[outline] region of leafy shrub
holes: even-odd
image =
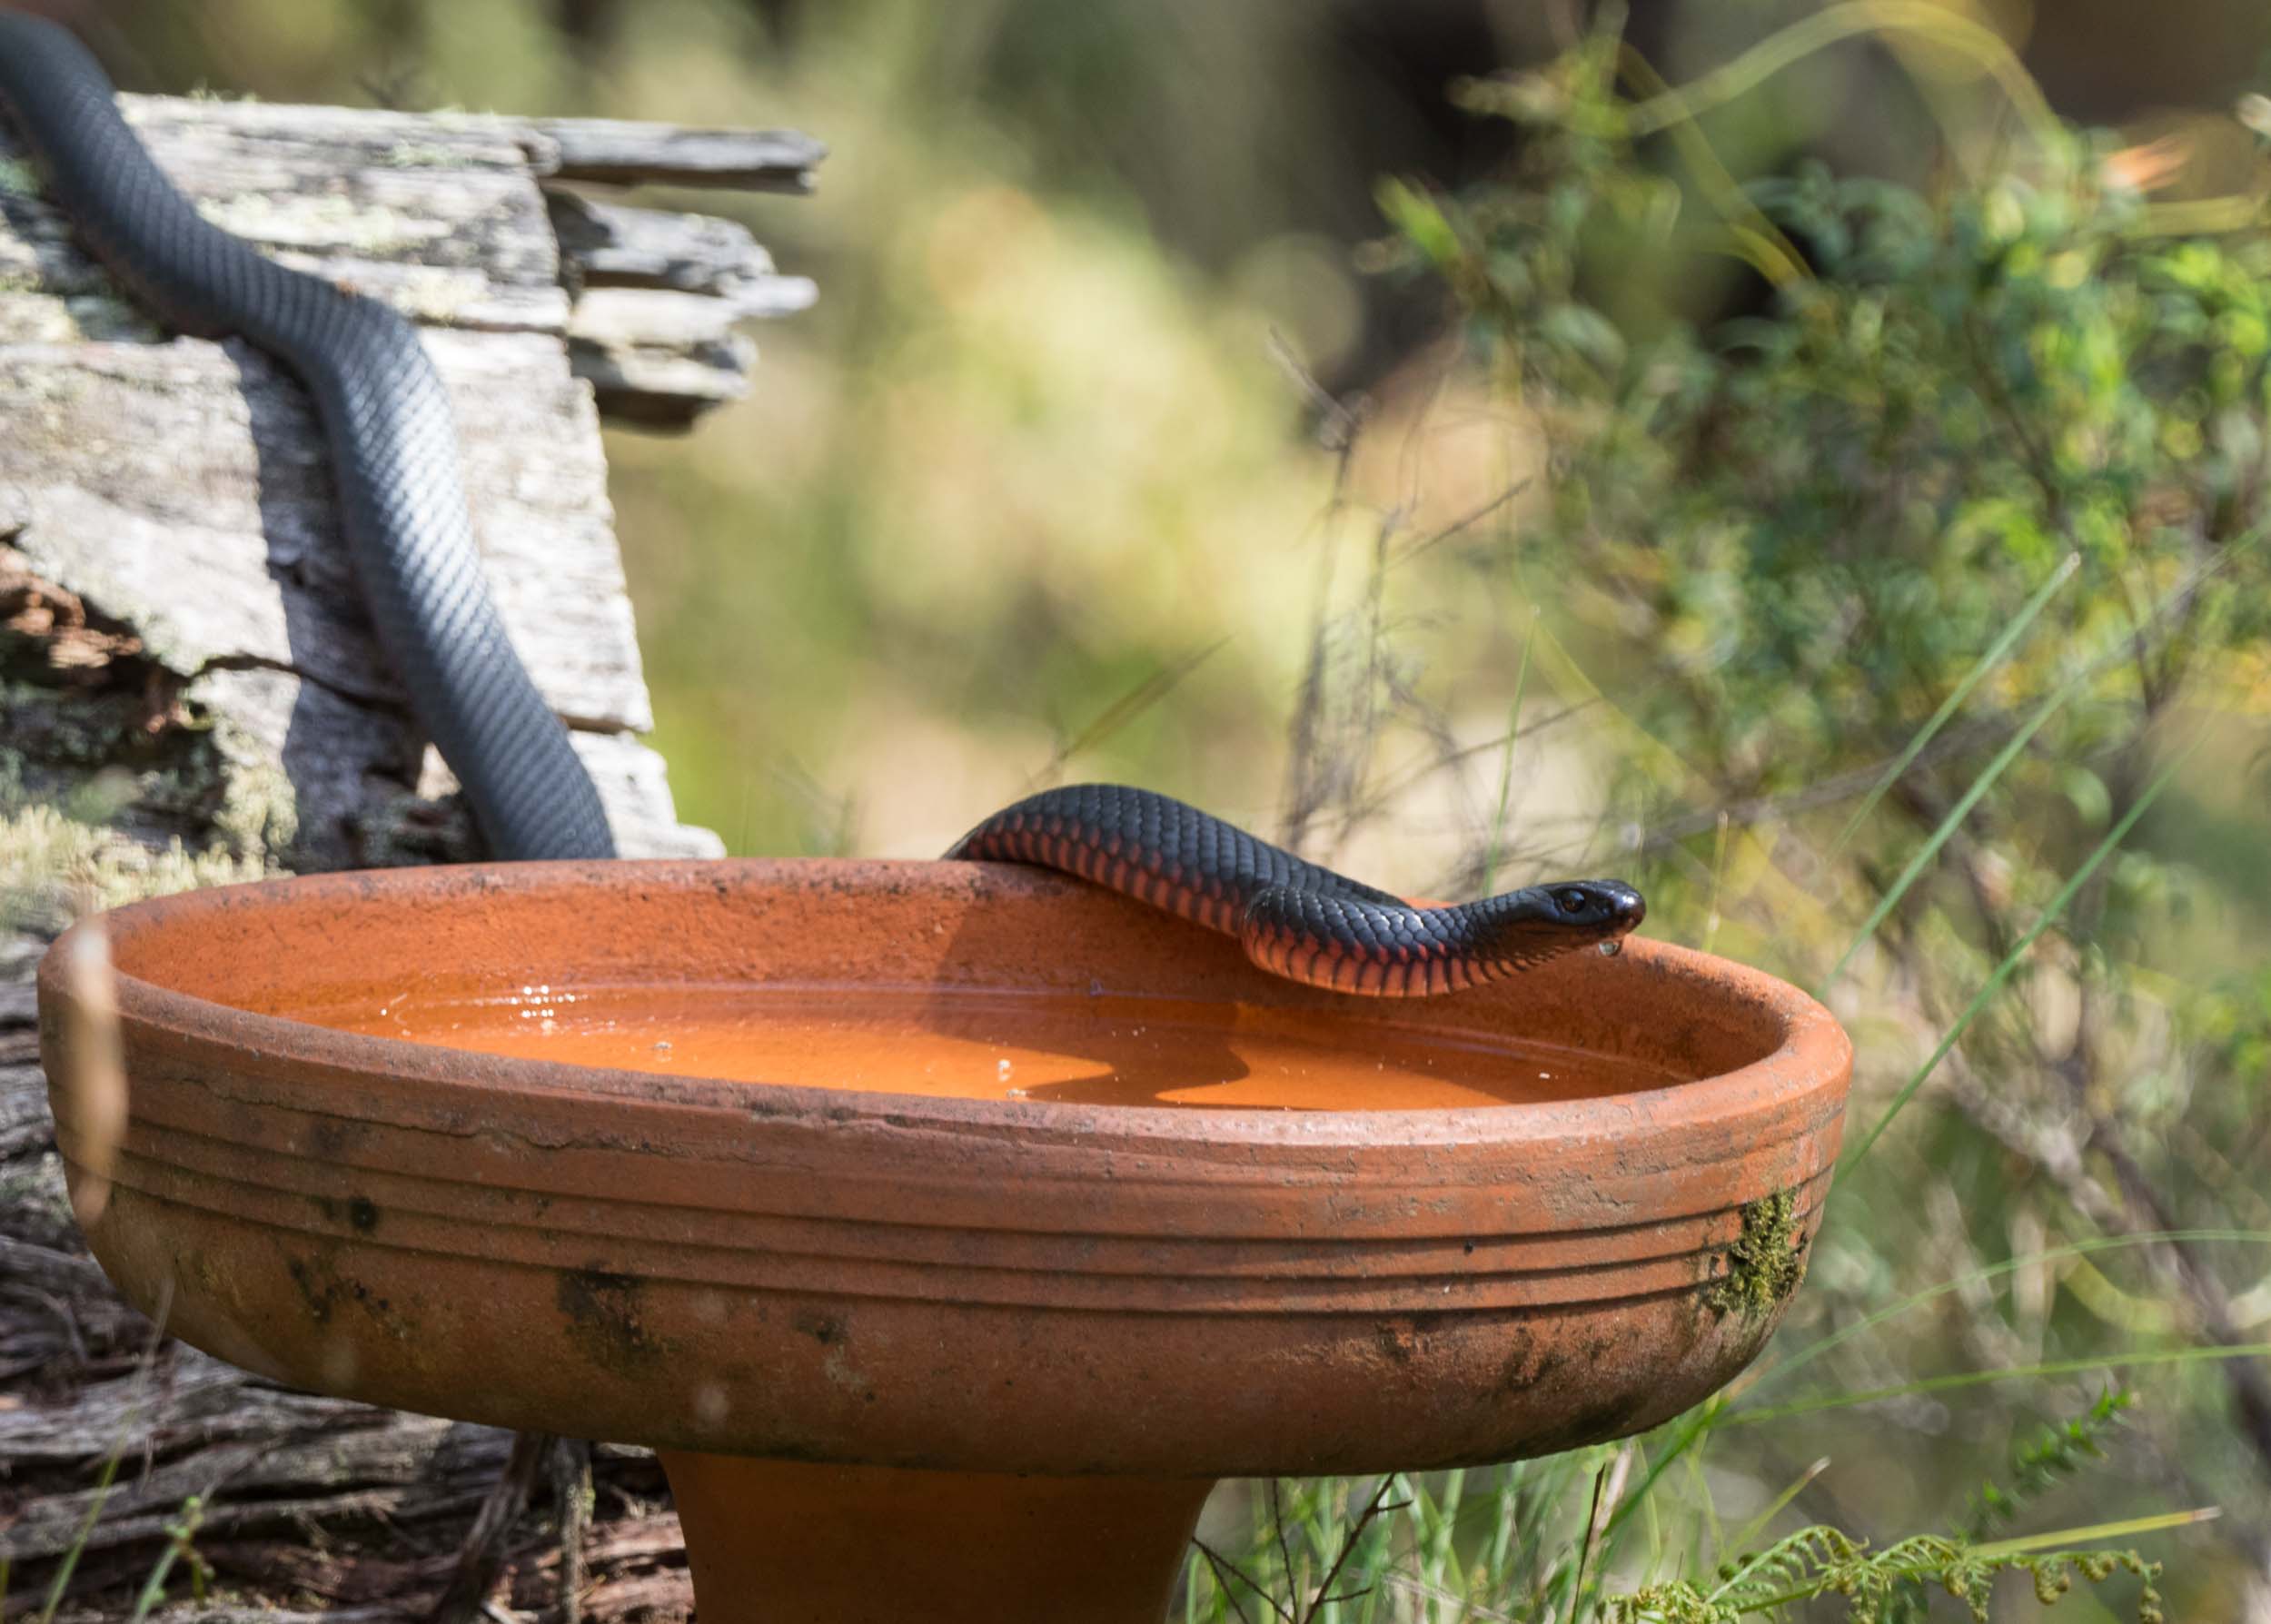
[[[1715,944],[1820,990],[1858,1033],[1862,1067],[1841,1171],[1799,1318],[1840,1327],[1780,1368],[1827,1355],[1847,1389],[1771,1411],[1720,1400],[1643,1443],[1631,1500],[1666,1493],[1665,1468],[1736,1419],[1760,1422],[1969,1388],[1998,1403],[1973,1431],[1982,1443],[2092,1370],[2149,1365],[2153,1429],[2117,1446],[2181,1494],[2259,1506],[2271,1476],[2271,1383],[2219,1273],[2230,1247],[2271,1243],[2271,1152],[2256,1132],[2271,1035],[2271,883],[2259,722],[2271,674],[2271,238],[2258,198],[2155,203],[2116,141],[2060,124],[1994,36],[1939,8],[1870,0],[1817,12],[1687,91],[1669,91],[1611,30],[1542,71],[1458,86],[1470,110],[1521,126],[1522,160],[1504,179],[1456,197],[1392,181],[1380,194],[1394,233],[1377,262],[1441,278],[1463,317],[1465,361],[1539,437],[1545,470],[1502,554],[1616,769],[1620,864],[1650,889],[1652,929]],[[2052,1550],[2194,1520],[2183,1512],[2050,1536],[1997,1539],[2021,1507],[2095,1458],[2122,1398],[2014,1451],[2008,1488],[1981,1490],[1942,1532],[1869,1544],[1830,1528],[1661,1535],[1642,1554],[1626,1503],[1602,1530],[1562,1502],[1560,1552],[1465,1584],[1453,1537],[1420,1529],[1384,1619],[1454,1594],[1504,1617],[1720,1621],[1840,1596],[1858,1619],[1920,1618],[1929,1582],[1984,1618],[1990,1573],[2019,1568],[2054,1601],[2075,1576],[2137,1575],[2141,1618],[2162,1605],[2139,1558]],[[1954,144],[1929,188],[1806,163],[1738,183],[1711,147],[1703,115],[1819,45],[1890,27],[1947,30],[2017,111],[2016,132],[1984,151]],[[1947,1348],[1990,1368],[1887,1382],[1886,1349],[1859,1332],[1929,1302],[1945,1311],[1893,1354]],[[1373,1519],[1360,1573],[1395,1569],[1390,1519]],[[1735,263],[1736,312],[1682,313]],[[1610,1451],[1553,1480],[1598,1502]],[[1963,1440],[1933,1435],[1914,1452],[1963,1458]],[[1949,1281],[1951,1245],[1981,1266]]]

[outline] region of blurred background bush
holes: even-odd
[[[1977,1543],[2063,1532],[2161,1560],[2170,1617],[2271,1618],[2271,1145],[2263,1125],[2271,1016],[2266,633],[2271,15],[2256,0],[1859,0],[1584,5],[1456,0],[224,0],[50,5],[82,27],[128,87],[803,127],[832,145],[818,198],[741,207],[786,269],[818,279],[818,306],[767,329],[756,391],[680,440],[613,435],[614,494],[659,718],[682,811],[742,851],[929,856],[1010,796],[1063,777],[1126,779],[1185,797],[1384,884],[1453,896],[1547,876],[1621,871],[1651,893],[1651,932],[1750,958],[1823,993],[1852,1028],[1862,1057],[1843,1173],[1803,1292],[1753,1387],[1653,1438],[1540,1465],[1391,1484],[1393,1512],[1363,1518],[1373,1484],[1302,1484],[1219,1503],[1189,1589],[1194,1617],[1265,1613],[1235,1564],[1298,1618],[1344,1539],[1362,1531],[1332,1617],[1561,1618],[1683,1576],[1626,1615],[1701,1619],[1840,1584],[1892,1615],[2035,1608],[2025,1577],[1983,1578]],[[2064,1601],[2072,1617],[2136,1616],[2144,1581],[2121,1569]],[[1865,1539],[1908,1554],[1774,1540],[1812,1521]],[[2211,1507],[2221,1519],[2095,1538],[2090,1527]]]

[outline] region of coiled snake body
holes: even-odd
[[[54,24],[0,13],[0,100],[91,250],[133,294],[168,324],[197,335],[242,337],[293,371],[312,394],[332,455],[350,553],[382,648],[408,692],[415,714],[459,778],[491,854],[507,859],[608,857],[616,852],[593,783],[513,650],[482,578],[458,470],[456,435],[443,387],[408,322],[387,307],[281,265],[204,220],[164,176],[117,111],[107,75],[74,37]],[[1452,908],[1418,908],[1301,859],[1177,800],[1118,786],[1086,786],[1045,792],[994,815],[958,843],[949,857],[1022,862],[1064,870],[1238,937],[1257,965],[1282,975],[1351,993],[1407,996],[1459,990],[1591,945],[1612,949],[1644,916],[1639,893],[1616,881],[1561,881]]]

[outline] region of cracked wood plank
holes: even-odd
[[[655,427],[682,428],[699,411],[745,392],[756,347],[733,328],[748,317],[778,317],[809,307],[818,292],[810,279],[777,274],[771,257],[741,225],[715,217],[629,207],[550,187],[546,198],[569,273],[580,292],[568,324],[570,353],[577,374],[591,382],[603,415]]]
[[[564,244],[549,219],[564,181],[676,183],[795,193],[809,191],[820,144],[791,132],[698,131],[590,120],[533,121],[491,114],[429,114],[124,95],[120,104],[162,165],[206,215],[291,263],[382,299],[422,325],[569,336],[581,288],[633,285],[667,289],[678,298],[644,303],[659,325],[622,334],[612,312],[601,340],[580,334],[569,347],[572,370],[600,385],[602,411],[639,423],[677,427],[746,391],[752,346],[675,337],[711,323],[788,314],[811,302],[810,282],[777,274],[740,228],[713,220],[707,258],[730,280],[624,283],[576,261],[592,234]],[[0,342],[155,335],[71,239],[64,215],[40,199],[29,164],[0,129]],[[623,263],[683,255],[700,217],[620,208],[602,229],[608,255]]]
[[[558,178],[620,183],[649,182],[750,191],[809,192],[815,187],[814,172],[828,153],[825,144],[809,136],[786,130],[695,130],[647,123],[590,118],[541,120],[534,127],[551,148],[545,172]]]
[[[384,301],[416,321],[496,330],[560,332],[570,305],[529,154],[527,125],[505,119],[125,95],[120,107],[168,174],[206,217],[268,250],[286,263],[333,278]],[[15,294],[116,298],[106,276],[75,246],[61,212],[5,178],[30,173],[5,133],[0,130],[0,160],[16,160],[15,169],[0,172],[0,284]]]
[[[610,203],[554,187],[545,188],[547,206],[563,255],[580,288],[620,287],[662,289],[718,296],[751,313],[783,314],[808,307],[816,296],[816,286],[808,278],[779,275],[769,253],[739,223],[709,215],[649,209]]]

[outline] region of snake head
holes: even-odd
[[[1558,927],[1595,944],[1602,954],[1612,956],[1621,950],[1621,940],[1641,923],[1647,912],[1643,896],[1631,886],[1617,880],[1561,881],[1531,888],[1528,896],[1536,914]]]

